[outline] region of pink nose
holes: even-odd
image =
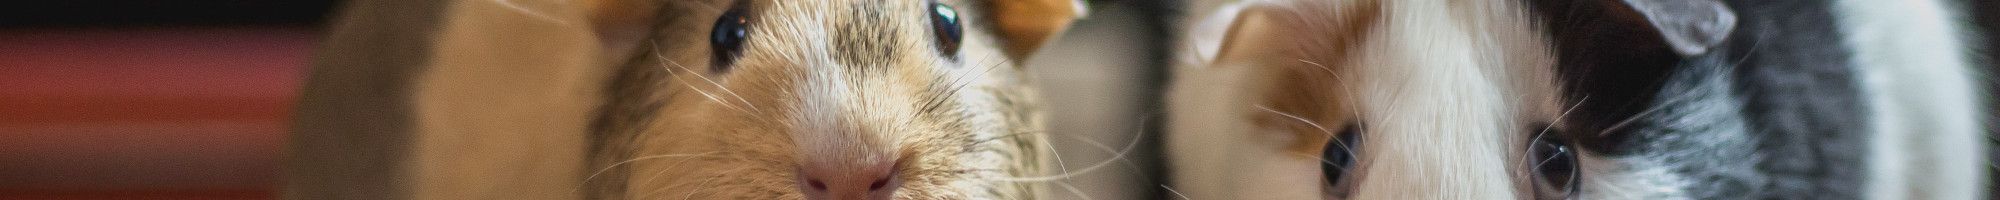
[[[891,198],[894,192],[901,184],[896,177],[895,160],[875,163],[852,163],[848,162],[834,163],[808,163],[799,170],[800,187],[808,200],[887,200]]]

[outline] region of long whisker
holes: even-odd
[[[1039,131],[1024,131],[1006,135],[996,136],[990,138],[978,139],[973,140],[968,146],[974,146],[982,144],[988,142],[997,141],[1000,139],[1005,139],[1015,137],[1037,134],[1042,134],[1045,132]]]
[[[1062,158],[1059,150],[1055,149],[1054,145],[1044,145],[1054,157],[1058,165],[1058,169],[1062,170],[1062,174],[1071,174],[1071,172],[1067,166],[1066,161]],[[1063,177],[1067,180],[1069,177]]]
[[[978,78],[984,76],[1008,62],[1002,61],[987,66],[985,70],[975,74],[962,74],[958,77],[953,78],[948,84],[953,86],[948,90],[935,95],[953,95],[977,82]],[[952,98],[933,97],[930,101],[925,103],[921,109],[929,113],[935,113],[937,109],[941,108],[943,104]]]
[[[717,152],[705,152],[707,153],[693,154],[676,154],[662,155],[644,156],[618,162],[595,171],[586,177],[582,182],[588,182],[592,180],[596,177],[614,168],[637,161],[654,159],[665,158],[701,157]],[[583,189],[579,188],[572,191],[572,193],[579,192]]]
[[[1353,150],[1343,142],[1328,128],[1299,116],[1275,110],[1265,106],[1260,105],[1256,107],[1263,111],[1268,112],[1284,116],[1297,122],[1303,123],[1313,127],[1332,139],[1334,142],[1331,143],[1342,149],[1349,157],[1357,157],[1353,154]]]
[[[1580,106],[1586,104],[1590,97],[1591,96],[1586,96],[1577,101],[1579,102],[1567,109],[1560,114],[1548,125],[1538,132],[1536,137],[1532,138],[1534,141],[1538,141],[1555,127],[1562,125],[1566,120],[1569,115],[1580,108]]]
[[[1630,124],[1644,117],[1655,113],[1671,105],[1680,103],[1682,101],[1687,101],[1693,98],[1693,95],[1680,95],[1668,100],[1658,103],[1651,107],[1639,113],[1613,124],[1596,134],[1600,136],[1606,135],[1626,127]],[[1750,58],[1752,54],[1757,53],[1756,49],[1760,48],[1764,40],[1753,40],[1750,52],[1745,52],[1744,57],[1729,65],[1735,66],[1745,62]]]
[[[1015,182],[1036,182],[1051,181],[1060,179],[1064,179],[1081,174],[1091,173],[1117,162],[1119,160],[1125,160],[1129,166],[1131,160],[1125,159],[1137,145],[1139,140],[1144,136],[1135,134],[1132,140],[1121,150],[1112,150],[1109,146],[1093,141],[1077,138],[1075,139],[1100,148],[1103,150],[1117,153],[1112,158],[1086,167],[1074,173],[1035,177],[1001,177],[998,181]],[[1077,137],[1070,135],[1064,135],[1062,136]]]
[[[706,76],[694,75],[696,77],[732,96],[747,107],[751,107],[751,110],[762,112],[754,104],[733,91],[726,86],[720,84],[712,79],[707,78]],[[696,72],[687,67],[665,57],[657,53],[659,50],[659,46],[656,39],[649,42],[655,52],[654,56],[661,61],[672,65],[686,72],[694,73]]]
[[[547,10],[534,9],[516,3],[512,0],[493,0],[494,3],[515,11],[518,13],[525,14],[534,18],[565,24],[573,22],[572,21],[550,15]]]
[[[1158,186],[1166,190],[1170,193],[1184,200],[1191,200],[1191,198],[1164,184],[1162,184]]]
[[[1343,93],[1350,97],[1360,96],[1352,91],[1351,87],[1353,84],[1349,82],[1329,67],[1319,63],[1303,59],[1295,59],[1301,62],[1315,66],[1332,77],[1340,85],[1336,86],[1341,89]],[[1355,119],[1363,119],[1363,116],[1360,111],[1360,107],[1356,104],[1354,99],[1342,99],[1341,102],[1346,105],[1348,109]],[[1361,133],[1369,133],[1366,126],[1354,126]]]
[[[750,168],[739,168],[722,171],[709,176],[710,177],[699,183],[698,189],[691,190],[685,195],[683,199],[692,199],[693,196],[703,190],[715,188],[711,184],[717,179],[734,172],[744,170]],[[641,196],[650,196],[667,191],[664,189],[676,188],[685,184],[678,184],[673,186],[663,187],[658,190],[656,190]]]
[[[1522,152],[1533,152],[1533,148],[1541,142],[1543,137],[1545,137],[1547,133],[1555,127],[1560,126],[1562,122],[1566,121],[1566,117],[1586,103],[1589,100],[1590,96],[1584,96],[1574,105],[1571,108],[1567,109],[1557,116],[1552,123],[1546,126],[1531,139],[1529,145],[1524,148]],[[1520,164],[1526,164],[1528,157],[1524,156]],[[1541,165],[1536,165],[1534,166],[1538,167]]]
[[[747,110],[737,107],[730,103],[708,92],[697,87],[693,84],[682,79],[674,78],[670,78],[686,86],[691,90],[713,102],[715,102],[726,108],[743,113],[752,113]],[[680,66],[678,63],[658,54],[658,47],[657,42],[654,42],[653,47],[655,52],[654,56],[664,64],[670,64],[676,66]],[[679,67],[682,71],[686,71],[689,73],[694,73],[693,71],[683,67]],[[701,75],[695,74],[690,75],[699,77]],[[669,71],[674,71],[670,69]]]
[[[1085,200],[1092,200],[1094,199],[1073,185],[1068,183],[1058,183],[1056,184],[1069,191],[1073,194]]]
[[[1632,116],[1613,124],[1595,135],[1604,136],[1626,127],[1632,123],[1636,122],[1640,119],[1647,117],[1649,115],[1655,114],[1664,109],[1680,103],[1684,101],[1689,101],[1694,99],[1695,95],[1680,95],[1666,101],[1655,103],[1655,105]]]
[[[1301,123],[1311,126],[1320,131],[1323,135],[1330,136],[1336,135],[1329,129],[1317,123],[1310,120],[1296,115],[1275,110],[1266,106],[1262,105],[1255,106],[1262,111],[1280,115]]]

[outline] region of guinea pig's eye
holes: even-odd
[[[937,40],[939,50],[947,57],[956,58],[957,53],[962,36],[959,13],[955,11],[953,7],[940,3],[932,2],[930,12],[931,23],[934,34]]]
[[[1343,175],[1348,172],[1356,160],[1357,156],[1356,151],[1359,147],[1361,141],[1360,132],[1357,125],[1349,126],[1331,140],[1321,155],[1322,160],[1321,165],[1324,178],[1331,185],[1336,185],[1341,183]]]
[[[748,20],[744,15],[744,9],[739,7],[731,9],[722,14],[717,20],[712,29],[710,40],[713,54],[713,72],[723,72],[729,69],[733,65],[735,60],[742,55],[743,42],[748,33]]]
[[[1579,165],[1576,157],[1577,149],[1571,148],[1567,140],[1561,139],[1560,134],[1554,133],[1550,131],[1542,131],[1535,141],[1530,143],[1529,158],[1537,176],[1543,184],[1537,184],[1539,191],[1548,192],[1555,196],[1567,198],[1576,194],[1577,190],[1576,185],[1581,176],[1578,172]]]

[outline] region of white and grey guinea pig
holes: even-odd
[[[1170,122],[1165,147],[1170,158],[1173,191],[1192,199],[1981,199],[1984,195],[1983,101],[1954,13],[1941,1],[1831,0],[1498,0],[1494,1],[1256,0],[1230,4],[1204,18],[1188,32],[1188,51],[1169,94]]]

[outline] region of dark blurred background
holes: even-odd
[[[277,180],[280,145],[306,61],[334,0],[66,0],[62,1],[10,1],[0,4],[0,199],[268,199]]]
[[[309,54],[323,32],[322,25],[339,0],[34,0],[0,2],[0,199],[271,199],[279,176],[280,148]],[[1123,1],[1093,1],[1093,15],[1032,63],[1043,85],[1063,85],[1046,90],[1053,112],[1051,133],[1095,133],[1056,141],[1072,164],[1106,161],[1126,162],[1132,166],[1062,181],[1081,190],[1077,195],[1100,199],[1168,199],[1157,185],[1166,179],[1157,166],[1157,122],[1161,111],[1157,97],[1166,76],[1174,27],[1185,12],[1176,1],[1127,0]],[[2000,1],[1970,0],[1967,6],[1978,8],[1969,15],[1991,33],[2000,23]],[[1119,146],[1136,140],[1142,145],[1123,159],[1082,144],[1085,140]],[[1976,34],[1987,38],[1987,55],[2000,50],[2000,39],[1991,34]]]

